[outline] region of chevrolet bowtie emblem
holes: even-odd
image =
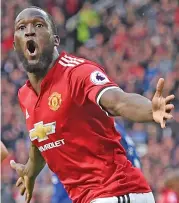
[[[42,120],[41,122],[34,124],[34,128],[33,129],[29,131],[29,135],[31,140],[32,141],[36,139],[40,142],[45,140],[48,139],[48,135],[55,133],[56,123],[56,122],[49,123],[45,124],[44,125]]]

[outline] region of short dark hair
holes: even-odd
[[[23,10],[31,8],[34,8],[42,11],[46,13],[50,21],[51,27],[54,35],[57,35],[58,31],[57,33],[57,28],[52,16],[46,11],[39,7],[35,6],[30,6],[24,9]]]

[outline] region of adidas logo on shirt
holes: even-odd
[[[26,119],[28,119],[30,117],[26,108]]]

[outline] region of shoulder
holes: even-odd
[[[82,58],[69,54],[68,54],[64,52],[60,58],[59,57],[58,63],[62,66],[68,68],[73,68],[80,65],[84,64],[86,61],[84,58]]]
[[[94,62],[89,60],[65,53],[65,54],[60,57],[58,63],[60,66],[64,71],[63,77],[64,76],[66,76],[70,81],[74,81],[78,80],[79,81],[84,80],[87,78],[92,78],[89,80],[94,80],[98,82],[99,81],[106,82],[107,79],[105,73],[104,69],[98,64]]]
[[[74,70],[79,69],[77,70],[83,69],[84,71],[84,67],[86,69],[100,69],[104,71],[102,67],[98,64],[92,61],[88,60],[87,59],[72,55],[71,54],[63,53],[61,57],[59,58],[58,63],[59,64],[64,67],[71,71]]]

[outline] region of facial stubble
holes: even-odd
[[[54,45],[49,45],[48,47],[47,45],[41,54],[39,58],[37,63],[33,64],[30,64],[25,56],[25,53],[21,50],[17,51],[17,54],[21,62],[22,63],[25,70],[30,73],[34,73],[35,75],[43,77],[47,72],[51,63],[52,63],[53,57],[53,55]]]

